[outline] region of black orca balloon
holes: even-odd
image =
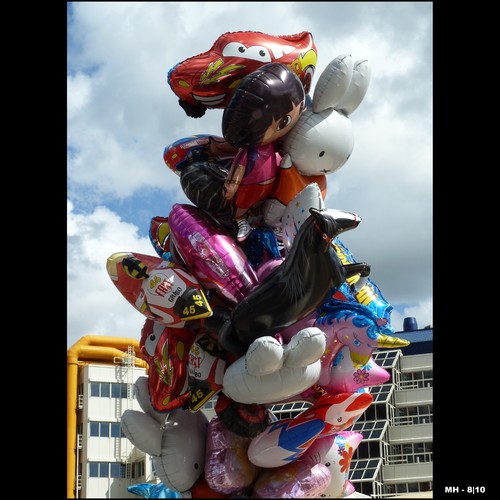
[[[235,306],[230,315],[230,320],[225,322],[219,331],[219,341],[225,349],[238,356],[243,355],[254,340],[262,336],[275,334],[312,312],[324,301],[329,291],[334,287],[340,287],[347,278],[359,273],[365,276],[369,276],[370,268],[367,263],[342,264],[331,243],[338,234],[348,229],[356,227],[360,221],[343,218],[336,219],[331,211],[309,208],[310,215],[300,227],[289,253],[284,261]]]

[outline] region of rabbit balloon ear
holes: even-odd
[[[369,85],[371,76],[371,69],[366,60],[360,60],[355,62],[352,75],[352,78],[348,87],[344,95],[334,107],[338,111],[348,116],[357,108],[362,101],[365,95]]]
[[[351,55],[340,55],[331,61],[321,74],[316,84],[313,95],[313,112],[318,113],[329,108],[334,108],[336,104],[340,101],[345,94],[351,82],[353,74],[353,63]]]
[[[313,96],[313,112],[318,113],[332,107],[339,112],[347,116],[357,108],[365,96],[370,80],[371,74],[371,70],[366,60],[362,60],[353,62],[351,55],[340,55],[331,61],[326,68],[321,74],[316,85]]]

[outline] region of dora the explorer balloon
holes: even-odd
[[[234,158],[224,185],[224,196],[232,205],[234,219],[237,226],[237,241],[244,241],[252,229],[245,216],[249,210],[262,204],[272,190],[274,181],[278,171],[280,158],[273,143],[288,133],[297,122],[304,108],[305,96],[303,85],[295,73],[288,67],[280,63],[269,63],[249,74],[241,80],[224,111],[222,121],[222,132],[225,139],[229,144],[239,149]]]

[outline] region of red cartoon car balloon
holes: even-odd
[[[190,349],[195,339],[195,335],[190,331],[184,328],[172,328],[155,322],[147,318],[141,333],[140,348],[143,358],[149,365],[148,385],[151,403],[155,410],[162,412],[168,412],[188,404],[190,396],[188,385],[188,362]]]
[[[280,62],[292,68],[303,84],[305,93],[309,92],[317,61],[317,50],[311,33],[305,31],[297,34],[275,36],[253,31],[225,32],[215,42],[210,50],[180,62],[169,71],[167,78],[172,91],[179,97],[179,103],[189,117],[202,117],[207,108],[225,108],[234,90],[242,78],[265,64],[272,62]]]

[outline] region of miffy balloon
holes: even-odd
[[[313,93],[312,104],[305,109],[296,125],[283,137],[281,148],[282,159],[273,191],[264,204],[263,213],[266,224],[275,227],[279,226],[283,212],[295,195],[311,182],[317,182],[324,198],[326,194],[326,176],[340,169],[348,160],[353,150],[354,140],[350,115],[359,105],[365,96],[369,84],[371,71],[366,60],[353,61],[351,55],[341,55],[332,60],[320,76]]]

